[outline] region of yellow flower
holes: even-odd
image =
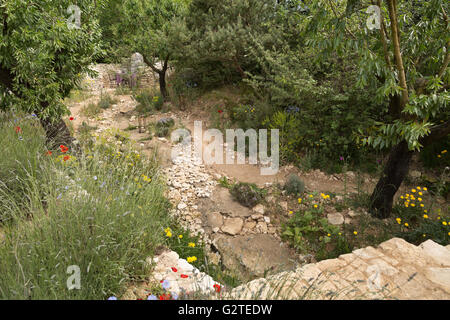
[[[356,231],[354,231],[353,234],[356,235],[359,233]]]
[[[299,204],[303,201],[302,200],[301,198],[298,198],[298,202]]]
[[[445,221],[444,221],[441,223],[445,226],[447,226],[447,222]]]
[[[420,204],[421,207],[424,207],[424,204]]]
[[[289,211],[289,215],[292,215],[293,213],[293,211]]]
[[[421,190],[421,187],[419,186],[415,189],[420,190]]]
[[[170,231],[166,233],[166,236],[170,238],[171,236],[172,238],[172,233]]]
[[[413,203],[410,205],[413,207],[415,207],[415,204]]]
[[[410,190],[414,193],[417,191],[414,189]]]
[[[313,198],[313,197],[312,193],[310,196],[309,194],[309,198]]]
[[[404,197],[402,196],[399,198],[404,199]]]
[[[422,189],[425,191],[427,191],[427,188],[425,187]]]
[[[421,192],[417,193],[421,196],[424,194]]]
[[[193,242],[189,243],[188,242],[188,246],[194,248],[195,247],[195,243],[191,243]]]
[[[337,234],[340,236],[343,234],[340,232]]]
[[[188,263],[191,263],[197,261],[197,257],[193,256],[192,257],[188,257],[187,260]]]
[[[425,210],[423,211],[426,213],[429,211]]]
[[[422,201],[422,198],[419,197],[417,200],[420,202]]]
[[[444,150],[440,153],[444,154],[447,153],[447,150]]]
[[[163,231],[167,233],[171,231],[171,229],[169,228],[167,228]]]
[[[316,204],[315,203],[314,208],[318,208],[318,205]]]
[[[397,218],[396,220],[398,224],[401,224],[401,218]]]
[[[183,235],[179,235],[178,238],[181,239],[183,238]]]
[[[423,217],[424,219],[428,219],[428,215],[426,214],[424,214]]]
[[[406,226],[404,227],[409,227],[409,224],[407,223],[403,224]]]

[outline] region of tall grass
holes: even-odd
[[[167,213],[169,204],[164,197],[164,184],[161,180],[157,163],[154,159],[144,160],[130,147],[121,144],[120,150],[110,137],[100,140],[93,148],[85,150],[85,155],[77,159],[69,153],[64,155],[53,149],[53,155],[47,155],[40,129],[32,120],[15,120],[3,114],[0,123],[0,142],[3,150],[0,159],[0,209],[5,238],[0,244],[0,299],[104,299],[111,295],[120,296],[126,288],[128,282],[141,279],[149,273],[144,260],[153,255],[155,248],[165,242],[162,229],[172,223]],[[80,289],[68,290],[67,281],[72,274],[67,273],[68,267],[73,265],[80,267]],[[16,125],[21,127],[20,137],[15,131]],[[70,155],[69,161],[62,160],[65,155]],[[146,182],[142,181],[143,174],[149,178]]]

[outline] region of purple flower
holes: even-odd
[[[107,299],[108,300],[119,300],[114,296],[112,296]]]
[[[170,282],[168,280],[164,280],[161,285],[162,285],[162,288],[166,290],[169,288],[170,288]]]
[[[158,300],[158,298],[154,295],[149,295],[147,298],[147,300]]]
[[[341,160],[339,161],[344,161],[344,157],[342,156],[341,155],[339,159]]]

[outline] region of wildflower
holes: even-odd
[[[63,159],[64,162],[68,161],[70,158],[70,156],[64,156]]]
[[[214,284],[213,287],[217,293],[220,293],[221,289],[221,286],[218,284]]]
[[[149,295],[147,298],[147,300],[158,300],[156,296],[154,295]]]
[[[184,274],[181,274],[180,277],[184,279],[189,277],[187,276],[189,275]]]
[[[69,149],[69,148],[63,145],[60,145],[60,149],[62,153],[66,153]]]
[[[447,153],[447,150],[444,150],[440,153],[443,154]]]
[[[170,282],[167,280],[163,280],[163,282],[161,284],[162,288],[166,290],[169,288],[170,288]]]
[[[358,233],[359,232],[355,231],[352,233],[356,236]]]
[[[404,197],[402,196],[399,198],[404,199]]]
[[[340,236],[343,234],[340,232],[337,234]]]
[[[172,266],[171,270],[176,273],[178,271],[177,268],[173,267]]]
[[[423,217],[424,219],[428,219],[428,215],[426,214],[424,214]]]
[[[423,234],[423,237],[426,237],[426,234]]]
[[[302,200],[301,198],[298,198],[298,202],[299,204],[303,201]]]
[[[193,256],[192,257],[188,257],[187,260],[188,264],[189,263],[197,261],[197,257]]]
[[[21,127],[17,126],[15,128],[15,132],[18,133],[22,131]]]
[[[419,197],[417,200],[420,202],[422,201],[422,198]]]
[[[424,194],[421,192],[417,193],[421,196]]]
[[[293,211],[289,211],[289,215],[292,215],[293,213]]]
[[[166,236],[170,238],[171,236],[172,238],[172,234],[169,230],[167,233],[166,231]]]
[[[96,181],[98,179],[97,176],[95,176],[92,178]]]
[[[396,220],[398,224],[401,224],[401,218],[397,218]]]
[[[178,300],[178,296],[175,292],[171,292],[172,299],[174,300]]]
[[[318,208],[318,205],[316,204],[315,203],[314,208]]]
[[[415,188],[418,190],[421,190],[421,187],[419,186]]]
[[[189,243],[188,242],[188,246],[194,248],[195,247],[195,243],[191,243],[193,242]]]
[[[46,155],[51,156],[52,155],[52,151],[48,151],[47,150]]]
[[[164,232],[168,233],[169,232],[172,230],[168,227],[169,228],[164,229]]]
[[[441,223],[445,226],[447,226],[447,222],[445,221],[444,221]]]
[[[410,190],[414,193],[416,192],[416,189],[414,189]]]
[[[427,191],[427,188],[425,187],[422,189],[425,191]]]
[[[312,193],[310,196],[309,194],[309,198],[313,198],[313,197]]]
[[[107,299],[108,300],[119,300],[116,298],[118,297],[112,296]]]
[[[424,209],[424,213],[427,213],[429,211],[425,210]]]
[[[178,238],[181,239],[183,238],[183,235],[179,235]]]
[[[220,114],[223,113],[223,110],[218,110],[219,115]]]
[[[162,294],[159,298],[159,300],[170,300],[170,294]]]
[[[407,223],[403,224],[406,226],[404,227],[409,227],[409,224]]]
[[[413,203],[411,203],[411,207],[415,207],[415,204]]]
[[[339,161],[344,161],[344,157],[342,156],[341,155],[339,159],[341,160]]]
[[[329,237],[331,237],[331,234],[329,233],[326,235]]]
[[[70,117],[69,120],[72,121],[74,120],[74,117]]]

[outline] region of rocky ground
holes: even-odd
[[[302,267],[305,263],[312,262],[308,257],[298,255],[280,239],[280,227],[281,217],[296,209],[296,204],[275,195],[277,185],[285,182],[287,176],[292,173],[300,174],[306,185],[306,191],[333,192],[341,195],[345,192],[355,192],[359,187],[358,179],[363,182],[365,188],[372,188],[376,180],[368,176],[357,177],[353,172],[348,172],[344,175],[326,175],[318,170],[307,173],[301,173],[295,168],[291,166],[281,168],[277,175],[269,176],[261,176],[257,165],[205,165],[191,152],[181,152],[175,160],[171,156],[173,145],[167,138],[157,138],[149,139],[149,133],[137,129],[128,131],[131,139],[137,141],[143,154],[151,154],[154,150],[158,150],[167,179],[168,189],[168,197],[174,205],[172,213],[184,227],[201,236],[208,250],[209,261],[216,264],[220,262],[229,269],[237,270],[242,281],[270,275],[275,278],[281,275],[297,275],[307,269],[315,276],[324,271],[333,271],[345,261],[351,265],[350,269],[345,269],[346,274],[340,274],[339,283],[344,283],[349,276],[356,277],[359,262],[352,262],[347,257],[362,257],[365,270],[383,270],[390,276],[398,275],[402,279],[418,268],[419,259],[411,266],[405,262],[404,268],[397,254],[404,255],[401,251],[416,253],[419,249],[395,239],[383,245],[387,248],[392,245],[396,245],[398,249],[393,256],[386,255],[381,259],[371,255],[369,262],[364,254],[372,249],[365,249],[336,259]],[[74,118],[71,122],[76,133],[84,121],[95,128],[96,134],[110,128],[124,129],[139,125],[135,111],[136,102],[130,95],[116,96],[119,102],[99,116],[93,119],[82,116],[81,109],[91,102],[98,102],[100,93],[108,92],[114,96],[115,89],[106,88],[93,78],[90,82],[91,95],[87,100],[70,105],[70,109]],[[213,291],[214,280],[194,268],[174,252],[164,252],[149,263],[156,265],[153,276],[155,282],[170,278],[173,284],[172,289],[177,295],[193,291],[196,285],[202,292]],[[228,189],[221,186],[218,181],[224,177],[230,181],[237,181],[253,183],[268,190],[267,202],[251,208],[244,207],[232,198]],[[433,297],[449,297],[449,260],[441,264],[433,265],[424,278],[430,288],[437,284],[433,279],[443,279],[445,288],[431,291]],[[157,114],[147,118],[147,123],[158,121],[162,118],[173,118],[177,126],[193,130],[193,120],[200,120],[201,113],[192,112],[170,111],[164,114]],[[366,212],[349,210],[338,212],[331,207],[326,209],[330,223],[337,225],[350,222],[354,217]],[[241,292],[243,298],[253,295],[269,282],[263,279],[256,282],[250,282],[249,286],[235,289],[233,293]],[[449,259],[447,249],[438,248],[436,252],[445,259]],[[127,297],[131,299],[144,293],[133,291],[127,292]],[[421,297],[403,293],[395,297]],[[371,274],[367,275],[356,280],[367,281]],[[381,255],[385,247],[381,247],[376,253]],[[303,278],[302,282],[306,287],[310,282]],[[437,249],[434,243],[426,245]],[[288,297],[299,298],[291,293]],[[102,72],[104,66],[97,69]]]

